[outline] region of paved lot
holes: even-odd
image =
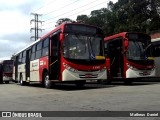
[[[37,84],[33,84],[29,86],[21,86],[16,84],[10,83],[12,84],[0,84],[0,111],[70,111],[68,110],[75,111],[160,111],[160,83],[133,83],[133,85],[123,85],[123,83],[114,83],[110,85],[90,84],[86,84],[82,89],[77,89],[75,85],[61,84],[56,85],[53,89],[44,89],[41,85]],[[160,118],[154,118],[154,120],[158,120]],[[88,120],[90,118],[84,118]],[[116,117],[112,119],[117,119]],[[138,118],[133,118],[136,119]],[[152,118],[147,118],[150,119]]]

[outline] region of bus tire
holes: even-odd
[[[81,88],[85,85],[86,81],[76,81],[76,83],[75,83],[78,88]]]
[[[109,79],[109,78],[105,80],[103,80],[105,81],[101,84],[108,85],[112,84],[112,79]]]
[[[3,84],[3,81],[0,80],[0,84]]]
[[[49,89],[52,88],[52,83],[49,79],[49,76],[47,72],[45,72],[44,75],[44,84],[45,88]]]
[[[5,81],[6,84],[9,84],[9,81]]]
[[[0,84],[3,84],[3,80],[1,76],[0,77]]]
[[[132,81],[130,80],[124,80],[124,84],[127,85],[131,85],[132,83]]]

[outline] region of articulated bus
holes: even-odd
[[[105,49],[106,59],[107,69],[109,74],[108,74],[111,80],[122,80],[127,84],[131,84],[135,78],[152,77],[156,76],[155,75],[155,69],[154,60],[152,56],[151,41],[151,39],[149,35],[142,33],[135,33],[127,32],[123,32],[118,34],[117,34],[107,37],[104,39],[105,43]]]
[[[4,60],[0,62],[0,82],[1,84],[5,82],[6,83],[8,83],[14,79],[12,79],[13,69],[13,60]]]
[[[151,40],[152,42],[153,53],[155,53],[153,55],[155,58],[154,57],[155,63],[156,74],[155,77],[160,77],[160,38],[156,38]]]
[[[13,79],[17,80],[21,85],[32,82],[38,82],[43,83],[46,88],[51,88],[52,83],[59,82],[70,82],[75,84],[80,87],[84,85],[86,81],[95,80],[105,80],[107,77],[106,66],[104,52],[104,42],[103,33],[101,29],[97,27],[78,23],[64,23],[53,30],[38,40],[33,43],[14,55],[14,70]]]

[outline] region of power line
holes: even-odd
[[[32,11],[35,12],[45,7],[43,6],[42,6],[36,10]],[[51,3],[57,1],[55,0],[50,2],[49,2],[44,6],[47,6]]]
[[[76,9],[82,8],[88,5],[89,4],[86,4],[82,6],[75,9],[69,11],[61,14],[57,16],[56,15],[53,19],[53,17],[45,20],[46,21],[48,21],[56,18],[63,15],[71,12],[71,11],[78,10]],[[90,2],[90,4],[96,2],[98,0],[94,0],[96,1]]]
[[[47,13],[43,14],[43,16],[47,15],[60,10],[64,8],[73,4],[79,1],[80,0],[77,0],[73,2],[61,7],[61,8],[55,10]]]
[[[69,17],[77,14],[84,11],[95,7],[102,4],[106,2],[102,2],[102,3],[96,5],[78,12],[75,13],[70,15],[66,17]],[[57,21],[48,22],[47,24],[50,24]],[[52,18],[52,19],[55,19],[57,16],[55,18]],[[49,28],[45,28],[45,29],[49,29]],[[44,26],[43,24],[42,26]],[[46,25],[46,24],[45,24]]]

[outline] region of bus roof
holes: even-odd
[[[60,29],[63,31],[64,30],[64,26],[68,24],[73,24],[77,25],[75,24],[80,25],[84,25],[92,27],[99,28],[99,27],[87,24],[80,23],[75,22],[71,23],[64,23],[60,25],[51,31],[47,34],[40,38],[41,39],[47,38],[46,37],[51,35],[55,32]]]
[[[2,60],[1,59],[0,64],[4,64],[3,63],[12,61],[14,60]]]
[[[105,41],[118,37],[121,36],[125,37],[123,36],[127,35],[125,34],[130,32],[128,32],[120,32],[122,33],[115,34],[104,38]]]
[[[116,37],[120,37],[121,36],[125,38],[125,35],[128,33],[135,33],[140,34],[144,34],[146,33],[137,32],[120,32],[122,33],[115,34],[104,38],[105,41],[116,38]],[[149,36],[150,35],[148,35],[148,36]],[[147,35],[147,34],[146,34],[146,35]]]

